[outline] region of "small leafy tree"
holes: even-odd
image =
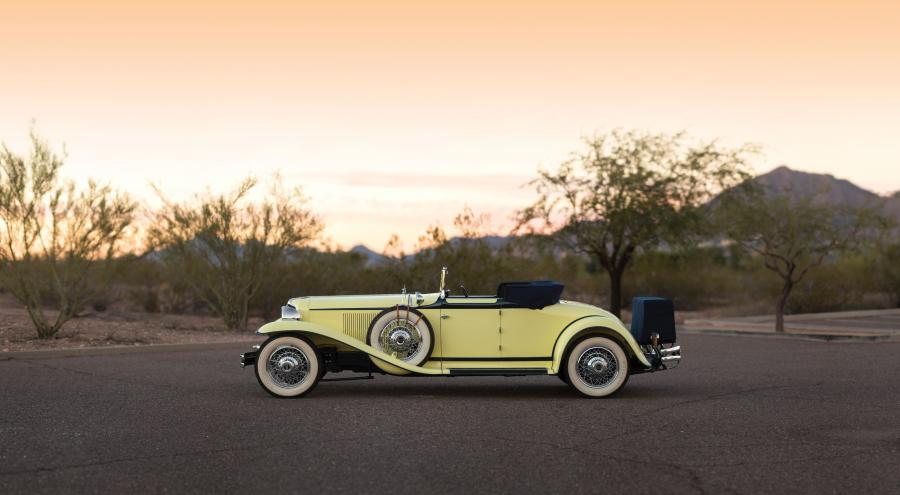
[[[671,135],[619,130],[585,140],[585,148],[560,165],[556,171],[542,171],[532,183],[540,196],[533,204],[518,213],[518,230],[534,231],[553,231],[555,240],[566,249],[586,257],[607,272],[610,286],[609,310],[618,316],[622,307],[622,278],[639,250],[665,243],[674,244],[686,242],[702,232],[706,222],[704,203],[723,188],[732,186],[745,176],[744,170],[751,148],[725,149],[712,142],[691,146],[683,133]]]
[[[840,253],[854,248],[867,241],[870,235],[882,229],[885,221],[874,208],[827,204],[817,201],[816,195],[798,195],[787,189],[780,191],[767,190],[754,182],[749,181],[721,196],[716,207],[717,222],[728,239],[760,257],[766,267],[781,278],[781,289],[776,302],[775,311],[776,319],[775,330],[783,333],[785,308],[792,291],[809,272]]]
[[[204,194],[182,203],[170,202],[158,191],[164,205],[157,213],[149,234],[153,244],[159,248],[164,262],[173,273],[180,274],[185,282],[221,317],[228,328],[246,328],[249,304],[266,278],[296,250],[316,239],[322,230],[321,222],[307,207],[307,200],[300,188],[284,189],[276,181],[262,202],[250,202],[249,195],[257,183],[254,179],[246,179],[232,193],[220,195]]]
[[[94,297],[104,288],[115,267],[114,260],[119,244],[133,220],[136,204],[126,195],[114,192],[110,187],[90,181],[86,188],[79,189],[70,181],[61,181],[58,175],[65,159],[52,151],[49,145],[32,132],[30,138],[32,149],[29,156],[18,155],[4,145],[0,154],[0,284],[25,306],[39,338],[51,338]],[[44,312],[45,304],[51,301],[55,304],[56,316],[49,316]]]

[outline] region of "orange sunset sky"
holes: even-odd
[[[408,251],[431,222],[447,227],[465,204],[491,215],[498,230],[508,227],[510,214],[534,196],[522,187],[540,166],[554,166],[578,146],[580,136],[617,127],[635,127],[658,131],[686,130],[698,138],[721,138],[725,144],[760,143],[766,153],[755,165],[760,173],[783,163],[800,170],[831,173],[883,194],[900,189],[900,3],[896,1],[791,1],[456,2],[88,1],[0,1],[0,141],[23,152],[32,119],[40,133],[70,152],[65,175],[79,180],[89,176],[107,180],[145,200],[153,197],[149,183],[159,184],[171,197],[182,198],[204,187],[223,192],[250,172],[263,178],[280,169],[289,183],[302,185],[327,223],[326,235],[345,248],[361,242],[379,251],[393,232],[400,235]]]

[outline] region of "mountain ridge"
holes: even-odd
[[[824,174],[800,171],[781,165],[765,173],[756,176],[751,179],[771,191],[784,191],[804,195],[815,195],[820,202],[833,205],[845,205],[855,207],[870,206],[883,201],[884,213],[900,222],[900,190],[887,195],[881,195],[859,186],[848,180],[836,177],[831,174]],[[388,258],[360,243],[349,250],[366,256],[369,264],[385,262]],[[503,246],[516,236],[489,235],[482,238],[492,247]],[[458,242],[459,237],[454,237],[450,242]]]

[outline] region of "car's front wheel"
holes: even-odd
[[[261,386],[270,393],[278,397],[301,397],[313,389],[321,377],[322,366],[318,351],[309,341],[304,338],[296,336],[284,336],[271,339],[260,348],[256,361],[255,368],[257,378]]]
[[[619,344],[609,338],[597,336],[587,338],[577,343],[569,353],[566,364],[566,374],[570,385],[583,395],[590,397],[603,397],[611,395],[623,387],[628,377],[629,365],[626,353]]]

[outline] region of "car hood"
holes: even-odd
[[[310,296],[293,298],[289,302],[299,310],[332,309],[385,309],[399,304],[404,305],[409,304],[413,307],[434,303],[440,294],[423,294],[423,304],[416,304],[416,294],[410,294],[345,295],[331,296]]]

